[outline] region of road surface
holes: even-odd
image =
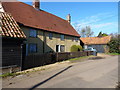
[[[62,65],[63,64],[58,65],[53,68],[47,70],[34,72],[34,73],[24,75],[20,75],[16,77],[12,78],[9,78],[3,79],[3,88],[31,88],[31,90],[37,88],[115,88],[118,81],[118,56],[109,56],[104,59],[92,60],[88,60],[83,62],[69,63]]]

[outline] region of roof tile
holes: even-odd
[[[92,37],[80,38],[84,44],[90,45],[95,44],[106,44],[111,40],[111,36],[106,36],[104,37]]]
[[[2,2],[3,7],[5,11],[11,13],[13,17],[14,17],[16,21],[26,26],[32,27],[34,28],[46,30],[48,31],[60,33],[74,36],[78,36],[78,37],[80,36],[72,26],[65,20],[61,18],[49,13],[42,10],[37,10],[31,6],[21,2]]]
[[[0,12],[1,26],[0,31],[3,33],[1,33],[3,37],[8,37],[21,38],[26,38],[25,34],[23,32],[18,25],[14,19],[11,15],[12,14],[9,14],[5,12]]]

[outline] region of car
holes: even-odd
[[[91,53],[95,56],[97,56],[97,50],[92,47],[88,47],[87,49],[84,49],[84,51],[92,51],[94,53]]]
[[[97,52],[97,50],[92,47],[88,47],[87,49],[84,49],[84,51],[92,51]]]

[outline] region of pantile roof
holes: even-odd
[[[2,35],[2,37],[7,37],[20,38],[26,38],[25,34],[23,32],[20,28],[17,23],[11,15],[11,14],[6,13],[4,12],[0,12],[0,33],[1,31],[0,35]]]
[[[111,36],[106,36],[104,37],[92,37],[80,38],[83,43],[87,45],[100,44],[106,44],[111,40]]]

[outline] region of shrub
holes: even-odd
[[[109,48],[109,52],[112,53],[120,53],[120,48],[119,50],[120,46],[120,42],[119,38],[112,38],[110,42],[108,44]]]
[[[82,46],[80,45],[73,45],[72,47],[71,45],[71,50],[69,51],[73,52],[82,51]]]

